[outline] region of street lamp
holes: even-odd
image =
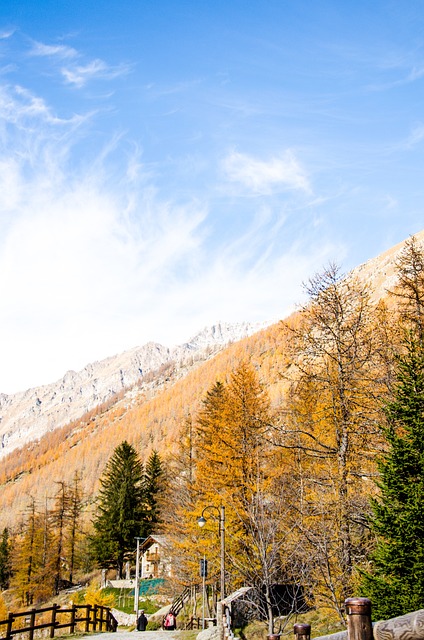
[[[136,572],[135,579],[134,602],[134,608],[136,615],[136,621],[138,620],[139,608],[139,576],[140,570],[139,559],[140,541],[146,540],[146,538],[136,537],[137,544],[136,555]]]
[[[201,515],[197,521],[198,525],[202,527],[206,524],[207,520],[203,515],[209,510],[217,510],[219,527],[218,533],[220,537],[220,590],[221,600],[225,599],[225,507],[221,505],[219,508],[213,505],[209,505],[204,508]]]

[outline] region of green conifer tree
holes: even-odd
[[[371,524],[377,538],[377,545],[371,557],[371,570],[362,577],[362,594],[372,599],[375,619],[387,619],[415,610],[422,609],[424,600],[424,350],[422,341],[411,333],[406,340],[406,353],[399,358],[397,378],[393,401],[389,403],[386,410],[388,421],[385,433],[389,449],[379,463],[380,477],[379,482],[380,496],[372,501],[373,517]]]
[[[142,465],[133,446],[124,440],[115,450],[107,464],[104,474],[100,480],[101,486],[97,502],[98,511],[93,522],[95,532],[92,538],[93,552],[99,567],[106,568],[117,567],[118,576],[122,577],[124,564],[128,556],[135,549],[135,536],[146,537],[145,506],[143,483],[144,477]]]
[[[8,589],[11,572],[11,556],[10,547],[9,532],[7,528],[4,528],[3,531],[0,544],[0,591]]]
[[[152,533],[155,527],[160,521],[160,500],[165,481],[162,461],[158,452],[154,450],[149,457],[145,467],[144,484],[144,493],[146,512],[146,517],[145,534],[146,536]]]

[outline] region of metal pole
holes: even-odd
[[[220,580],[221,596],[222,601],[225,597],[225,507],[221,504],[220,511],[220,540],[221,572]]]
[[[137,623],[139,612],[139,548],[140,538],[137,537],[136,563],[135,589],[134,592],[134,607],[136,614],[136,623]]]
[[[197,521],[199,526],[202,527],[206,524],[206,520],[204,517],[204,513],[209,509],[217,509],[219,516],[218,522],[219,526],[218,534],[220,538],[220,596],[222,601],[225,597],[225,508],[222,504],[219,508],[214,505],[209,505],[204,508],[200,517]]]
[[[202,582],[202,630],[206,629],[205,628],[205,580],[206,572],[205,568],[206,566],[205,559],[205,554],[203,557],[203,561]]]

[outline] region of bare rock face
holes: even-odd
[[[149,343],[101,361],[92,363],[79,372],[69,371],[57,382],[10,395],[0,394],[0,457],[29,442],[38,439],[46,433],[78,419],[88,412],[109,401],[117,394],[125,391],[144,380],[148,373],[151,380],[162,366],[174,361],[180,375],[184,375],[184,364],[195,361],[202,361],[224,348],[231,342],[235,342],[256,332],[265,327],[266,323],[254,325],[249,323],[229,324],[220,323],[203,330],[186,343],[171,349],[156,343]],[[405,245],[405,241],[353,270],[346,278],[357,277],[368,288],[375,303],[396,285],[395,263]],[[414,235],[418,244],[424,247],[424,231]]]
[[[152,342],[98,362],[90,363],[80,372],[68,371],[58,382],[9,395],[0,393],[0,458],[9,453],[14,449],[39,438],[46,433],[78,419],[86,413],[104,403],[109,401],[117,394],[126,390],[143,381],[143,377],[148,373],[153,375],[163,365],[172,361],[182,363],[195,355],[199,360],[206,358],[211,353],[216,353],[230,343],[252,334],[264,325],[240,324],[219,324],[203,330],[188,342],[172,349]]]

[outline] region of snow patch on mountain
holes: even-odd
[[[146,373],[153,374],[164,364],[174,361],[181,366],[195,354],[199,360],[204,359],[224,348],[230,343],[238,341],[264,328],[267,324],[236,323],[238,324],[219,323],[211,327],[206,328],[184,344],[171,348],[151,342],[97,362],[90,363],[85,368],[78,372],[70,370],[57,382],[9,395],[0,393],[0,458],[6,455],[14,449],[42,437],[46,433],[78,419],[86,413],[109,401],[115,396],[142,382]]]

